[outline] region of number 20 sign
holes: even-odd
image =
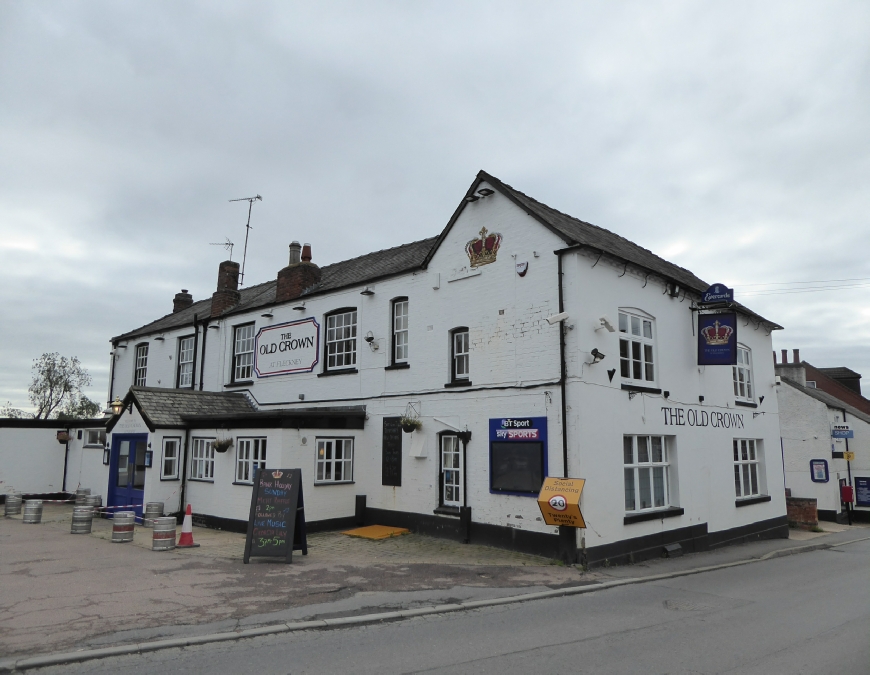
[[[579,507],[580,498],[586,479],[562,478],[547,477],[545,480],[538,497],[538,504],[546,524],[551,525],[585,528],[585,522]]]

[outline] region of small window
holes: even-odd
[[[667,437],[659,436],[641,436],[625,435],[623,439],[625,503],[625,512],[645,511],[666,508],[670,506],[668,446]]]
[[[737,364],[732,366],[734,395],[736,399],[749,402],[754,401],[753,384],[751,362],[751,353],[748,348],[738,345],[737,348]]]
[[[194,360],[194,336],[187,336],[179,339],[178,344],[177,367],[177,388],[191,388],[193,384]]]
[[[105,446],[106,440],[106,434],[105,429],[87,429],[85,432],[85,447],[101,447]]]
[[[161,479],[166,480],[177,479],[178,477],[181,438],[163,438],[163,456],[161,466]]]
[[[327,332],[325,346],[326,353],[325,362],[325,370],[335,370],[353,368],[356,364],[357,322],[357,311],[353,309],[332,314],[327,316]]]
[[[393,301],[392,308],[392,354],[393,364],[407,363],[409,359],[409,327],[408,310],[409,304],[407,298],[399,298]]]
[[[451,382],[458,382],[470,380],[470,345],[468,327],[460,327],[451,331]]]
[[[191,449],[191,462],[190,475],[191,479],[213,481],[214,477],[214,450],[213,446],[214,438],[193,438]]]
[[[147,366],[149,346],[147,342],[143,344],[137,345],[136,350],[134,380],[134,386],[138,386],[142,387],[146,386],[146,382]]]
[[[654,350],[654,321],[650,318],[619,311],[618,318],[620,337],[619,343],[620,353],[620,376],[626,382],[645,385],[656,382]]]
[[[441,467],[441,498],[440,502],[441,506],[458,507],[462,505],[463,473],[462,451],[459,437],[451,434],[442,434],[441,439],[440,455]]]
[[[316,442],[316,467],[315,482],[321,484],[348,482],[353,481],[353,438],[318,438]]]
[[[733,439],[733,448],[735,492],[738,499],[764,495],[763,477],[763,470],[761,446],[761,441],[753,439]]]
[[[247,483],[252,483],[254,478],[256,468],[265,469],[266,465],[266,452],[267,438],[239,438],[237,441],[237,455],[236,482]]]
[[[233,373],[233,382],[251,380],[253,375],[254,349],[254,323],[234,327]]]

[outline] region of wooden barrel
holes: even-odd
[[[152,551],[162,551],[174,549],[176,546],[176,530],[177,522],[175,517],[158,517],[153,520]]]
[[[86,501],[90,494],[92,489],[86,488],[79,488],[76,490],[75,505],[78,506],[82,506],[86,505]]]
[[[24,503],[24,509],[22,522],[26,523],[35,524],[41,523],[43,508],[43,504],[42,500],[26,500]]]
[[[92,506],[75,506],[73,511],[70,534],[89,534],[92,528],[93,510]]]
[[[5,500],[5,516],[17,515],[21,514],[22,502],[22,498],[20,494],[7,494]]]
[[[145,509],[143,513],[143,523],[145,527],[153,527],[156,519],[163,516],[164,502],[151,502],[145,504]]]
[[[113,522],[112,542],[120,543],[132,541],[134,534],[135,512],[119,512],[114,515]]]

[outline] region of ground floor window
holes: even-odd
[[[624,450],[624,468],[625,508],[626,512],[632,512],[669,507],[669,482],[668,437],[660,436],[642,436],[626,435],[623,440]]]
[[[214,457],[213,438],[193,438],[191,449],[191,479],[206,480],[214,480]]]
[[[445,434],[441,436],[441,448],[440,452],[441,464],[441,481],[442,485],[441,498],[441,505],[459,507],[462,503],[462,453],[458,436]]]
[[[239,438],[237,441],[237,455],[236,482],[252,483],[254,478],[254,473],[257,468],[264,469],[266,465],[266,450],[267,438]]]
[[[161,479],[178,479],[178,473],[181,438],[163,438],[163,457],[161,467]]]
[[[735,492],[737,499],[763,495],[761,455],[761,442],[754,439],[733,439],[733,448]]]
[[[353,438],[318,438],[316,442],[317,453],[316,460],[316,483],[328,483],[349,482],[353,480]]]

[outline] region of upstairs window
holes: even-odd
[[[253,375],[254,349],[254,323],[234,327],[233,375],[233,382],[251,380]]]
[[[409,333],[408,329],[409,325],[408,312],[409,303],[407,298],[399,298],[393,301],[392,320],[392,354],[393,364],[407,363],[409,358],[409,348],[408,341]]]
[[[357,310],[343,310],[327,316],[327,330],[325,347],[326,351],[326,370],[334,370],[352,368],[356,365],[357,321]]]
[[[189,388],[193,386],[194,345],[194,336],[179,338],[178,346],[177,367],[177,388]]]
[[[468,327],[460,327],[451,331],[451,382],[461,382],[470,380],[470,345]]]
[[[147,342],[143,344],[137,345],[136,350],[134,377],[134,386],[146,387],[146,382],[147,366],[149,346]]]
[[[654,359],[654,321],[650,318],[625,312],[619,312],[620,352],[620,377],[627,382],[643,385],[647,385],[655,382],[656,378]]]
[[[736,399],[749,402],[754,401],[751,361],[751,353],[749,349],[739,345],[737,347],[737,364],[732,366],[734,395]]]

